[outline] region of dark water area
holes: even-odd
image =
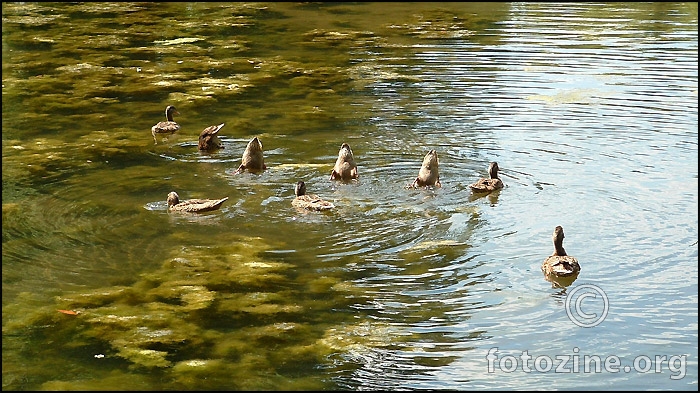
[[[697,390],[698,376],[698,68],[697,3],[3,3],[2,176],[3,390],[499,390],[504,389]],[[582,272],[567,282],[549,282],[539,268],[553,251],[552,230],[564,227],[566,252],[579,260]],[[198,214],[168,212],[166,197],[173,190],[182,198],[229,198],[219,210]],[[342,142],[352,146],[360,178],[347,182],[329,180]],[[434,148],[438,155],[441,187],[410,189],[426,153]],[[294,186],[298,180],[336,208],[319,212],[293,208]],[[261,139],[267,170],[235,174],[249,140]],[[477,195],[468,186],[486,175],[490,161],[498,162],[504,189]],[[198,152],[198,136],[205,127],[221,124],[222,150]],[[153,139],[150,127],[165,119],[165,106],[177,106],[177,133]]]

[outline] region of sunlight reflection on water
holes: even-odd
[[[16,390],[55,389],[350,389],[441,389],[580,388],[582,379],[576,374],[487,372],[485,358],[489,348],[500,347],[502,355],[527,349],[537,356],[571,352],[625,356],[697,353],[697,3],[555,4],[465,3],[423,4],[222,3],[94,5],[3,4],[3,389]],[[589,282],[603,287],[611,302],[611,316],[594,329],[576,329],[563,310],[568,291]],[[587,374],[585,387],[686,389],[697,385],[697,360],[691,359],[684,381],[669,380],[668,374]],[[541,261],[552,252],[551,231],[557,224],[566,228],[566,250],[581,260],[582,274],[567,288],[556,288],[541,275]],[[231,198],[220,210],[202,215],[168,214],[165,196],[174,189],[184,198]],[[360,178],[347,184],[328,180],[341,142],[350,143],[359,166]],[[441,188],[405,189],[417,176],[423,155],[432,148],[439,152]],[[156,146],[149,131],[167,103],[177,103],[182,129]],[[291,205],[296,180],[337,206],[329,212],[298,211]],[[263,140],[267,171],[235,174],[247,142],[255,135]],[[472,195],[467,185],[486,175],[490,161],[498,161],[506,188],[488,195]],[[197,151],[198,134],[206,125],[224,122],[222,151],[204,154]],[[55,312],[69,300],[83,311],[81,320]],[[68,352],[46,342],[71,342]],[[203,15],[217,23],[200,23]]]

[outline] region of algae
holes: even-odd
[[[348,346],[333,339],[321,340],[327,325],[305,320],[306,310],[327,306],[313,297],[313,293],[336,292],[339,299],[347,299],[353,287],[332,277],[322,276],[308,284],[309,294],[299,296],[304,288],[296,288],[290,275],[295,265],[261,258],[260,253],[273,247],[259,238],[237,236],[231,246],[202,247],[190,246],[180,247],[156,270],[143,273],[131,284],[80,291],[57,296],[55,305],[44,307],[24,323],[34,324],[38,323],[62,326],[56,332],[70,337],[71,346],[79,350],[100,342],[108,347],[103,356],[122,358],[133,367],[149,369],[172,368],[178,375],[178,382],[190,387],[193,376],[214,369],[230,370],[229,361],[244,365],[250,371],[272,368],[272,359],[255,355],[256,345],[279,345],[280,356],[298,356],[312,363],[319,362],[333,350]],[[22,329],[22,322],[6,327],[10,329]],[[56,309],[68,310],[74,314],[56,313]],[[325,341],[334,341],[331,350]],[[376,337],[369,340],[377,343],[382,340]],[[366,334],[379,331],[370,328]]]

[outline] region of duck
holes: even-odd
[[[330,180],[350,181],[359,177],[358,172],[358,168],[355,162],[353,153],[348,143],[343,142],[340,148],[338,156],[330,176]]]
[[[180,201],[179,196],[174,190],[167,195],[168,212],[170,211],[197,213],[211,211],[219,209],[224,202],[228,200],[228,196],[221,199],[193,199]]]
[[[199,136],[198,149],[201,151],[211,151],[224,148],[222,143],[218,138],[217,134],[221,128],[226,124],[224,123],[217,126],[213,125],[206,128],[201,132]]]
[[[488,167],[488,171],[490,178],[481,178],[474,183],[469,185],[469,187],[473,192],[482,193],[487,192],[491,192],[500,189],[504,187],[502,180],[498,176],[499,167],[497,162],[491,162]]]
[[[562,226],[556,226],[553,233],[552,238],[554,245],[554,252],[543,261],[541,268],[546,277],[568,277],[578,275],[581,269],[578,261],[575,257],[568,255],[563,247],[564,232]]]
[[[313,194],[306,194],[306,186],[304,181],[298,181],[295,186],[295,197],[292,201],[292,205],[299,208],[302,208],[311,210],[322,211],[331,209],[335,207],[333,203],[326,201],[322,199],[318,196]]]
[[[424,157],[418,176],[413,183],[408,186],[408,188],[417,188],[430,186],[441,187],[441,183],[439,177],[439,164],[438,155],[435,149],[431,149]]]
[[[242,163],[234,173],[234,175],[242,172],[246,170],[250,172],[256,173],[264,171],[267,167],[264,163],[263,150],[263,146],[258,137],[254,137],[247,145],[242,157]]]
[[[172,134],[180,129],[180,125],[173,120],[173,115],[175,114],[179,115],[180,114],[174,106],[168,105],[165,110],[166,120],[159,122],[152,127],[152,134],[155,142],[157,143],[157,138],[156,138],[158,134]]]

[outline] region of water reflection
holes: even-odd
[[[487,193],[472,193],[472,194],[469,198],[469,202],[473,202],[483,198],[487,200],[488,200],[489,204],[493,207],[497,205],[499,196],[501,192],[501,190],[497,190],[499,191],[495,191]]]
[[[562,277],[550,274],[543,273],[544,277],[546,281],[552,283],[552,288],[560,288],[565,289],[558,294],[566,294],[565,288],[570,286],[578,277],[579,273],[576,273],[570,276],[566,276]]]

